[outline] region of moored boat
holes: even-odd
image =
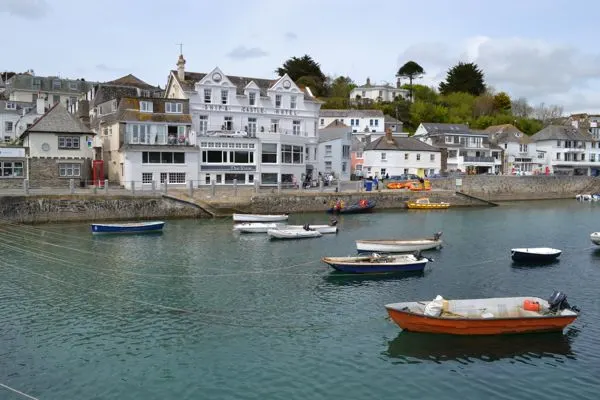
[[[281,223],[262,223],[258,222],[256,223],[245,223],[235,224],[233,228],[234,231],[238,231],[242,233],[266,233],[270,229],[275,229],[285,225]]]
[[[286,214],[271,215],[263,214],[239,214],[235,213],[237,214],[233,214],[233,221],[238,222],[269,222],[284,221],[288,219],[288,215]]]
[[[429,259],[419,254],[385,255],[374,253],[372,255],[366,256],[342,257],[323,257],[322,261],[337,270],[342,272],[362,274],[367,273],[382,273],[405,272],[423,271]]]
[[[560,256],[562,252],[561,250],[551,248],[543,247],[538,248],[515,248],[511,249],[511,256],[513,261],[522,262],[547,262],[556,260]]]
[[[593,232],[590,236],[590,241],[596,245],[600,245],[600,232]]]
[[[446,209],[450,207],[450,203],[444,202],[431,202],[429,198],[420,198],[413,201],[410,200],[406,202],[407,208],[412,209]]]
[[[91,224],[91,229],[93,234],[116,234],[139,233],[150,233],[161,232],[166,222],[160,221],[149,221],[147,222],[117,223],[107,224],[97,223]]]
[[[308,228],[309,230],[313,230],[317,231],[322,234],[334,234],[338,232],[338,227],[334,225],[287,225],[286,224],[285,229],[296,229],[294,230],[302,229],[306,230]]]
[[[266,232],[270,239],[292,239],[315,238],[323,236],[321,233],[315,230],[295,229],[270,229]]]
[[[442,245],[442,239],[441,241],[442,232],[438,232],[430,238],[426,238],[407,240],[396,239],[384,240],[357,240],[356,245],[358,252],[373,252],[396,253],[401,253],[426,250],[437,248]]]
[[[550,298],[546,300],[536,297],[518,297],[452,300],[445,300],[440,296],[430,302],[425,301],[393,303],[385,306],[391,319],[404,330],[408,331],[443,334],[464,335],[489,335],[560,331],[573,322],[578,317],[579,309],[568,304],[566,297],[563,292],[554,292]]]
[[[325,212],[333,214],[351,214],[360,213],[371,212],[375,206],[375,202],[370,200],[363,199],[355,203],[347,206],[344,201],[337,201]]]

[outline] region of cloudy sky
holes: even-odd
[[[514,97],[524,96],[534,105],[541,103],[563,105],[568,112],[600,112],[600,50],[594,41],[599,35],[598,21],[600,3],[587,0],[506,0],[499,2],[480,0],[373,0],[369,1],[319,0],[290,1],[286,0],[173,0],[167,1],[125,0],[0,0],[0,24],[5,32],[0,50],[0,70],[21,71],[32,69],[39,75],[53,75],[99,81],[111,80],[130,72],[150,83],[164,86],[169,70],[174,69],[181,41],[188,71],[205,72],[218,65],[226,74],[273,78],[275,69],[289,57],[309,54],[320,63],[324,72],[330,75],[348,75],[361,85],[368,76],[372,82],[394,82],[397,68],[408,60],[414,60],[423,66],[427,73],[422,83],[437,85],[449,67],[459,61],[474,61],[484,70],[487,82],[497,90],[504,90]]]

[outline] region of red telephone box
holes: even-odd
[[[93,160],[92,163],[92,171],[93,185],[97,187],[103,187],[104,185],[104,177],[103,160]]]

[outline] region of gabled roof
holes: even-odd
[[[459,124],[437,123],[422,123],[422,126],[427,130],[428,134],[451,133],[449,134],[456,133],[466,133],[466,134],[470,133],[469,127],[465,124]]]
[[[43,77],[41,76],[35,76],[28,73],[16,74],[7,81],[7,90],[25,90],[29,91],[56,92],[78,94],[85,93],[96,83],[83,80],[84,79],[65,79],[54,76]],[[54,88],[53,81],[60,81],[60,88]],[[75,88],[71,90],[71,83],[74,83]],[[34,82],[40,83],[34,87]]]
[[[24,108],[28,108],[32,109],[36,106],[34,103],[26,102],[9,101],[0,99],[0,114],[6,113],[9,114],[17,114],[22,115],[23,111]],[[6,107],[7,103],[11,103],[15,104],[16,108],[14,109],[7,109]]]
[[[236,95],[243,95],[247,85],[253,82],[259,87],[260,92],[260,96],[267,97],[267,91],[281,79],[281,77],[274,79],[268,79],[226,75],[226,77],[232,84],[236,86]],[[173,70],[171,72],[171,76],[178,81],[182,89],[187,92],[191,92],[195,91],[195,84],[203,79],[208,73],[184,72],[184,81],[180,80],[177,71]],[[305,100],[317,101],[308,88],[297,85],[303,92]]]
[[[504,124],[500,125],[496,125],[490,126],[484,130],[489,136],[491,141],[494,143],[505,143],[509,142],[523,144],[527,144],[532,142],[530,137],[522,132],[518,128],[511,124]]]
[[[350,127],[342,122],[338,121],[339,120],[335,120],[323,128],[321,129],[334,128],[343,128],[347,129],[350,128]]]
[[[124,97],[137,97],[137,88],[133,87],[128,87],[113,85],[101,84],[98,89],[95,95],[92,107],[94,107],[111,100],[119,100]]]
[[[538,132],[531,137],[532,141],[536,142],[540,141],[549,140],[569,140],[592,141],[594,140],[593,136],[585,130],[577,129],[573,127],[564,125],[549,125]]]
[[[333,126],[333,128],[331,125],[318,131],[318,142],[321,143],[344,138],[350,138],[352,134],[348,126],[343,125]]]
[[[143,81],[132,74],[127,75],[112,81],[106,82],[103,84],[122,86],[135,87],[140,89],[153,91],[156,90],[161,90],[160,88],[149,84]]]
[[[80,134],[93,135],[94,133],[64,107],[61,103],[57,103],[52,107],[21,135],[21,138],[28,135],[30,133],[53,133],[76,134]]]
[[[331,118],[346,118],[344,117],[353,118],[366,118],[370,117],[375,118],[382,118],[385,116],[381,110],[367,110],[345,109],[321,109],[320,112],[320,117]]]
[[[386,136],[383,136],[365,146],[364,151],[373,150],[398,151],[417,151],[438,152],[442,151],[438,148],[411,137],[392,137],[390,141]]]
[[[403,125],[403,122],[387,114],[384,117],[384,123],[387,124],[392,124]]]

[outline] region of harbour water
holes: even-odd
[[[0,355],[0,382],[41,400],[78,399],[372,399],[395,398],[444,399],[525,399],[556,398],[597,399],[600,388],[600,298],[600,252],[590,243],[589,233],[600,230],[600,205],[568,200],[506,204],[495,208],[384,212],[339,217],[340,233],[316,239],[270,242],[264,234],[242,235],[232,233],[232,221],[168,221],[163,234],[93,238],[87,224],[22,226],[0,225]],[[555,289],[566,292],[570,303],[582,309],[581,317],[562,334],[538,334],[514,336],[467,338],[405,333],[389,320],[383,306],[390,302],[433,299],[438,293],[448,299],[529,295],[547,298]],[[355,253],[355,239],[427,236],[442,230],[445,248],[427,254],[435,259],[422,274],[391,277],[365,277],[338,275],[318,260],[324,255],[341,256]],[[564,251],[558,263],[538,267],[512,266],[510,247],[554,246]],[[291,216],[290,223],[325,223],[325,213]],[[0,399],[23,399],[21,395],[0,387]]]

